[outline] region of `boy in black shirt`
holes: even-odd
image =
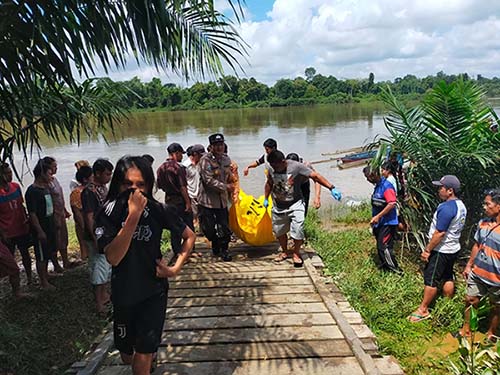
[[[125,156],[118,161],[111,183],[107,200],[102,209],[96,216],[96,227],[95,232],[99,249],[104,252],[108,261],[113,266],[111,283],[112,287],[112,299],[114,307],[114,334],[115,346],[119,350],[124,363],[132,364],[133,374],[149,374],[153,356],[156,352],[161,340],[167,302],[168,278],[178,274],[183,264],[188,258],[195,241],[195,235],[182,221],[172,209],[154,200],[152,196],[154,177],[152,169],[148,162],[142,157]],[[162,258],[160,250],[161,233],[164,228],[182,234],[183,242],[181,251],[174,265],[170,267]]]

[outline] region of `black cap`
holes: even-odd
[[[209,142],[211,145],[216,143],[223,142],[224,142],[224,138],[223,134],[219,133],[215,133],[215,134],[210,135],[208,139],[209,139]]]
[[[170,155],[171,154],[178,152],[185,153],[185,152],[182,146],[178,143],[172,143],[167,147],[167,151]]]
[[[196,153],[199,154],[203,154],[205,153],[205,149],[203,145],[199,144],[195,144],[193,145],[188,147],[187,150],[187,155],[190,156]]]

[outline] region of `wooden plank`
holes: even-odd
[[[250,288],[246,287],[222,288],[210,288],[188,289],[174,289],[169,291],[168,294],[172,297],[185,297],[224,296],[240,296],[245,297],[256,296],[260,296],[268,294],[290,294],[313,293],[316,291],[313,285],[306,286],[291,286],[275,285],[273,286],[255,286]]]
[[[165,331],[186,330],[213,329],[240,328],[271,327],[300,326],[305,327],[309,327],[317,325],[332,325],[336,324],[330,313],[312,313],[310,314],[304,313],[302,314],[280,314],[263,316],[263,315],[232,316],[218,317],[195,317],[183,319],[167,319],[164,329]]]
[[[200,263],[191,262],[187,263],[183,266],[183,270],[197,269],[218,270],[221,272],[231,271],[234,272],[239,271],[243,269],[247,269],[253,271],[257,271],[262,270],[262,267],[273,269],[286,269],[290,268],[291,263],[283,262],[285,263],[276,263],[271,260],[266,260],[238,261],[228,262],[209,260],[211,261]]]
[[[343,311],[342,313],[350,325],[359,324],[363,324],[363,320],[361,314],[355,311]]]
[[[333,375],[362,375],[364,374],[355,357],[350,356],[348,357],[308,358],[280,359],[269,359],[262,361],[237,361],[187,362],[159,364],[154,373],[156,375],[252,375],[261,374],[284,375]],[[99,371],[98,375],[132,375],[130,366],[120,365],[116,365],[103,368]]]
[[[299,286],[312,285],[311,279],[308,276],[304,277],[272,278],[263,277],[259,278],[242,279],[216,280],[194,281],[175,282],[170,284],[170,290],[181,289],[217,288],[252,287],[261,287],[278,285],[287,286],[297,285]]]
[[[263,315],[274,314],[316,313],[324,312],[328,311],[323,303],[288,303],[284,304],[261,304],[255,305],[251,304],[232,306],[219,305],[215,306],[199,306],[187,308],[167,308],[167,315],[168,319],[215,316],[248,315],[255,315],[259,314]]]
[[[343,340],[329,340],[327,341],[314,341],[292,342],[236,344],[219,344],[184,346],[174,346],[160,347],[158,351],[158,363],[213,361],[215,358],[219,361],[254,360],[286,359],[293,358],[345,357],[352,356],[352,352],[347,343]]]
[[[264,304],[287,303],[298,303],[321,302],[322,300],[318,294],[314,293],[309,293],[305,294],[293,294],[271,295],[243,296],[220,296],[198,297],[185,297],[173,298],[169,295],[168,302],[168,307],[212,306],[217,306],[221,305],[226,306],[248,304]]]
[[[290,268],[286,270],[277,270],[273,268],[273,269],[266,271],[255,271],[250,274],[244,273],[185,273],[169,280],[170,284],[178,282],[191,281],[214,280],[224,280],[228,279],[235,280],[242,280],[255,279],[267,277],[272,278],[276,278],[299,277],[308,276],[307,272],[302,268]]]
[[[335,324],[327,326],[297,327],[255,328],[210,329],[205,330],[187,331],[164,331],[162,337],[162,345],[192,345],[220,343],[270,342],[289,341],[322,340],[343,339],[343,335]]]

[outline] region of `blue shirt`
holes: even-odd
[[[385,208],[388,203],[396,203],[396,192],[393,186],[389,181],[382,177],[381,179],[375,186],[371,201],[372,201],[372,217],[378,214]],[[376,227],[388,225],[398,225],[398,221],[396,207],[394,206],[387,214],[383,216],[375,226]]]

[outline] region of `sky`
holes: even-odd
[[[442,71],[448,74],[467,73],[474,77],[478,74],[488,77],[500,76],[500,1],[458,0],[246,0],[243,21],[235,26],[242,38],[249,46],[246,60],[240,59],[244,72],[237,71],[239,78],[252,77],[271,86],[280,78],[293,78],[304,75],[306,67],[314,67],[317,73],[334,76],[340,79],[364,79],[373,71],[376,81],[392,80],[410,74],[422,77]],[[124,80],[137,76],[145,82],[156,76],[163,81],[186,85],[180,77],[144,65],[138,66],[131,61],[124,70],[113,71],[108,75],[114,80]],[[231,11],[226,0],[215,0],[216,8],[231,17]],[[235,74],[231,69],[226,69],[226,74]]]

